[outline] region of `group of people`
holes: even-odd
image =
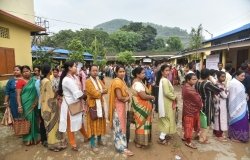
[[[17,118],[23,115],[31,122],[31,129],[29,134],[23,136],[23,141],[25,145],[37,144],[41,141],[43,145],[54,151],[59,151],[67,147],[65,133],[67,133],[68,141],[73,151],[78,151],[78,147],[75,138],[74,132],[80,131],[86,141],[89,141],[92,152],[98,153],[98,146],[105,146],[102,136],[106,134],[106,123],[109,122],[111,128],[114,136],[114,145],[117,151],[127,156],[132,156],[135,154],[128,149],[129,137],[127,133],[129,131],[127,118],[128,114],[127,110],[131,108],[135,125],[135,136],[134,141],[137,148],[144,148],[149,146],[152,140],[152,116],[155,109],[159,116],[158,121],[159,136],[158,143],[163,145],[168,143],[168,142],[176,132],[177,97],[174,91],[173,85],[180,84],[179,69],[165,63],[160,64],[156,64],[155,68],[137,66],[135,67],[119,65],[108,67],[105,73],[111,76],[115,75],[108,90],[104,83],[104,79],[100,80],[99,67],[95,65],[90,66],[88,74],[84,68],[78,72],[76,62],[65,62],[61,73],[58,68],[51,69],[51,66],[47,64],[33,68],[34,75],[32,76],[30,66],[15,66],[14,71],[14,77],[8,81],[6,87],[5,106],[10,107],[13,117]],[[182,124],[184,133],[183,140],[188,147],[197,148],[192,141],[193,137],[201,143],[208,144],[207,127],[212,126],[214,135],[221,141],[227,141],[226,131],[228,131],[228,137],[234,141],[247,142],[249,138],[248,109],[247,104],[248,99],[245,83],[241,83],[246,79],[249,80],[243,69],[236,72],[233,78],[229,73],[230,67],[226,66],[226,71],[224,72],[220,69],[213,75],[209,69],[202,69],[199,74],[193,69],[193,65],[189,64],[184,74],[184,80],[182,88],[183,105]],[[76,103],[80,103],[83,111],[77,114],[72,115],[69,110],[69,106]],[[105,94],[110,95],[108,104],[105,99]],[[205,122],[201,120],[201,116],[205,117]]]
[[[210,126],[213,130],[213,134],[220,141],[228,141],[228,138],[237,142],[249,142],[249,126],[248,119],[249,113],[247,100],[249,101],[248,93],[249,88],[245,84],[250,83],[249,76],[243,68],[240,68],[234,75],[230,75],[231,65],[227,64],[224,70],[222,63],[218,63],[218,71],[210,70],[205,68],[200,71],[200,79],[197,78],[195,71],[191,71],[185,75],[185,83],[182,89],[183,103],[183,112],[182,121],[184,133],[183,139],[186,145],[192,148],[198,148],[191,141],[193,137],[198,139],[200,143],[209,144],[207,131]],[[205,116],[205,120],[200,118]],[[195,131],[195,135],[193,135],[193,131]]]

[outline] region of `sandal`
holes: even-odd
[[[227,138],[223,137],[217,137],[217,140],[223,142],[227,142],[228,141]]]
[[[97,154],[98,152],[99,154],[99,149],[96,147],[91,147],[92,151]]]
[[[134,153],[127,149],[124,149],[123,155],[128,156],[133,156],[134,154]]]
[[[165,139],[163,139],[163,140],[159,138],[157,142],[162,145],[168,144],[166,143],[169,142]]]
[[[165,138],[167,141],[172,139],[172,137],[167,135],[166,134]]]
[[[205,141],[199,141],[200,144],[209,144],[211,143],[207,140],[203,140]]]
[[[78,147],[76,146],[71,148],[73,151],[78,151]]]
[[[51,149],[51,151],[55,152],[59,152],[60,150],[56,148],[55,149]]]
[[[193,149],[197,149],[197,147],[192,143],[187,143],[186,141],[185,145],[188,147],[189,147]]]

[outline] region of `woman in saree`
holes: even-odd
[[[128,89],[126,84],[124,80],[125,76],[125,68],[121,66],[117,66],[115,70],[117,76],[118,77],[113,80],[110,88],[109,101],[109,118],[111,129],[113,129],[114,137],[114,141],[115,147],[118,152],[122,153],[127,156],[133,156],[134,154],[130,151],[127,148],[126,127],[126,104],[130,102],[130,97],[128,93]]]
[[[41,80],[40,94],[41,106],[41,114],[44,121],[44,125],[46,130],[47,136],[48,149],[49,149],[56,152],[66,148],[67,146],[66,141],[62,132],[59,132],[59,109],[57,106],[55,94],[53,90],[51,81],[50,80],[51,67],[48,65],[44,65],[42,68],[42,74],[43,76]]]
[[[168,78],[168,77],[170,73],[170,66],[166,65],[163,65],[158,73],[158,77],[157,84],[159,84],[159,92],[158,96],[159,114],[158,126],[160,131],[159,141],[157,141],[161,144],[166,144],[170,138],[170,135],[176,133],[176,123],[175,119],[176,107],[177,97],[174,92],[174,89],[171,83]]]
[[[229,125],[228,134],[230,139],[237,142],[248,142],[249,140],[249,129],[248,118],[247,99],[250,98],[246,95],[244,86],[241,82],[245,79],[245,72],[240,70],[236,72],[236,77],[231,80],[229,86],[229,107],[228,105],[229,113]]]
[[[19,79],[16,85],[17,99],[18,107],[18,111],[19,113],[23,113],[23,115],[31,124],[31,128],[29,134],[23,136],[23,140],[24,144],[28,146],[33,144],[37,144],[40,142],[39,125],[39,115],[37,106],[38,102],[37,94],[35,86],[35,79],[31,77],[31,71],[30,67],[25,65],[26,66],[23,66],[21,71],[22,73],[23,78]]]
[[[144,83],[142,81],[145,77],[145,72],[143,68],[139,67],[138,67],[134,69],[132,73],[135,79],[134,80],[132,86],[133,91],[132,102],[132,106],[134,111],[135,125],[135,140],[134,140],[136,147],[140,148],[144,148],[149,145],[150,142],[151,144],[152,120],[152,111],[153,107],[152,106],[152,100],[156,100],[154,96],[148,95],[148,90]]]
[[[5,91],[5,95],[4,104],[6,107],[10,107],[11,113],[14,119],[17,118],[18,118],[18,106],[16,96],[16,84],[18,80],[19,79],[20,79],[22,75],[21,74],[21,66],[18,65],[14,67],[14,77],[10,79],[9,80],[6,85]]]

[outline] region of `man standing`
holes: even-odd
[[[225,69],[223,69],[223,64],[224,63],[220,62],[218,64],[218,71],[226,72],[225,71]]]

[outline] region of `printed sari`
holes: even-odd
[[[151,141],[152,122],[152,108],[153,110],[152,104],[149,100],[145,100],[140,97],[136,92],[144,91],[147,93],[149,92],[145,85],[142,85],[142,82],[135,82],[132,87],[135,90],[132,97],[132,107],[134,112],[135,124],[135,143],[140,145],[147,146],[148,146]],[[140,89],[134,85],[138,85],[142,88]]]
[[[46,130],[47,136],[48,148],[52,150],[54,150],[58,149],[58,150],[66,148],[66,141],[62,132],[59,132],[59,109],[56,102],[57,102],[55,95],[53,91],[51,81],[46,78],[44,78],[41,82],[41,106],[42,106],[41,110],[42,116],[44,120],[44,125]]]
[[[24,115],[29,122],[30,120],[31,126],[30,133],[26,135],[23,136],[23,142],[27,145],[33,144],[37,144],[40,142],[39,125],[39,118],[38,120],[39,115],[37,105],[38,100],[35,85],[36,80],[32,78],[31,78],[27,84],[23,87],[21,94],[21,100],[23,108],[23,111]],[[29,111],[32,110],[31,112]]]
[[[248,117],[248,113],[246,97],[245,89],[242,83],[238,80],[234,78],[235,79],[231,80],[229,88],[229,127],[228,134],[230,138],[244,142],[248,142],[249,140],[249,130]]]
[[[128,89],[124,81],[118,78],[115,78],[112,83],[110,88],[109,101],[109,107],[110,105],[109,112],[109,117],[110,125],[113,130],[114,136],[114,141],[115,147],[118,152],[123,152],[127,147],[126,128],[126,103],[122,102],[117,99],[115,91],[116,89],[120,89],[121,92],[123,97],[128,97],[129,95],[127,91]]]

